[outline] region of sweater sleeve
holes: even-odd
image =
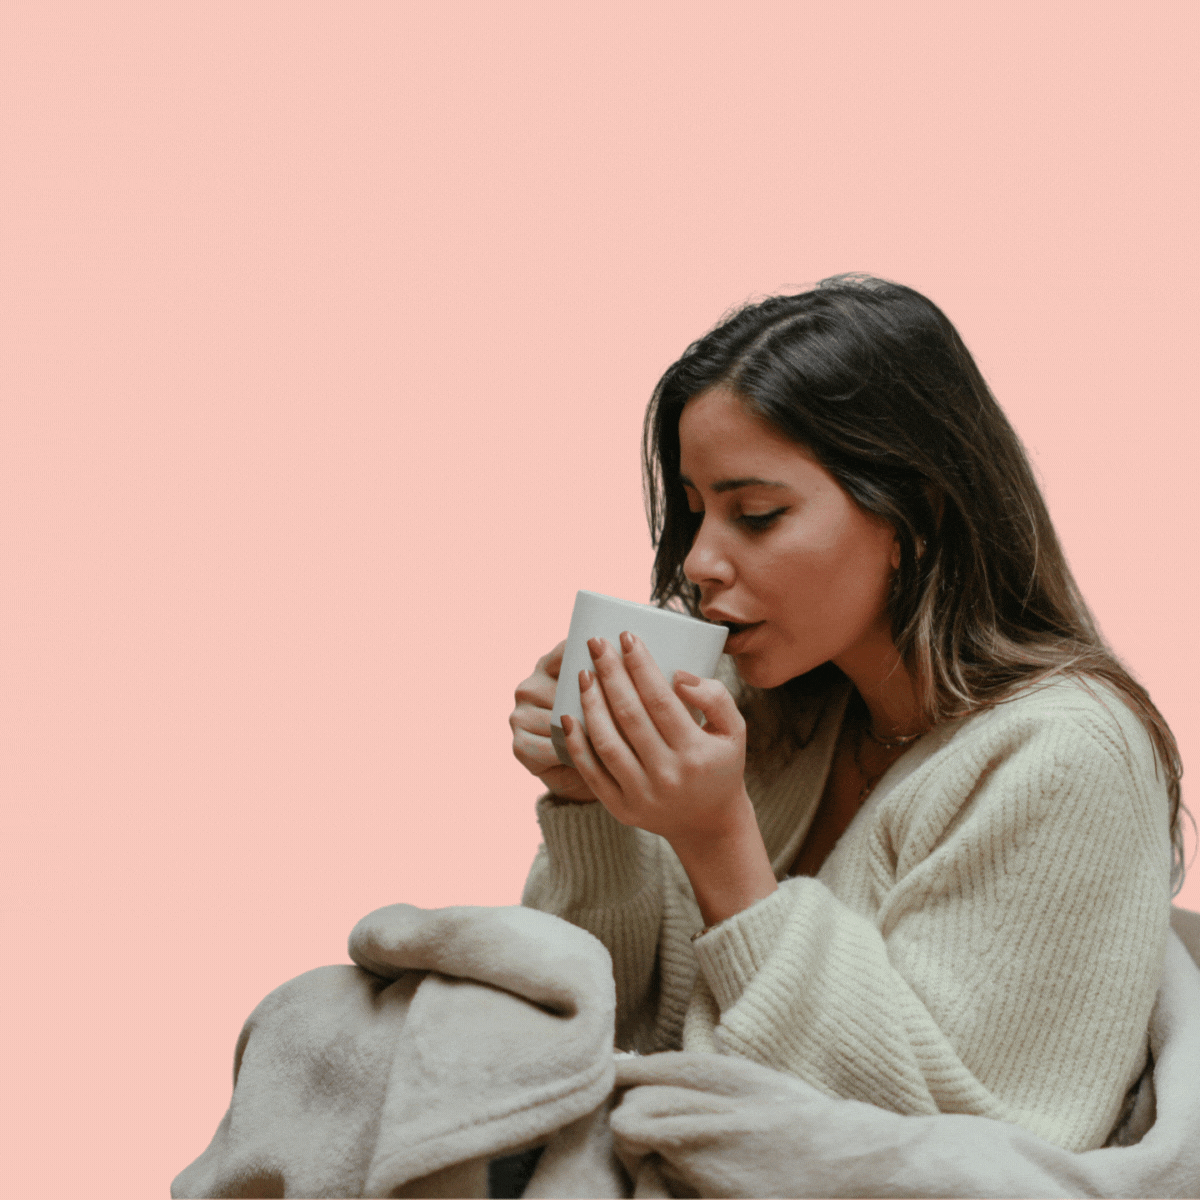
[[[1165,796],[1155,781],[1147,738],[1134,752],[1120,725],[1080,713],[995,722],[995,736],[973,739],[967,752],[931,759],[870,814],[870,834],[834,851],[819,878],[786,879],[774,894],[718,926],[695,944],[710,1016],[693,1040],[691,1012],[684,1042],[741,1056],[794,1073],[825,1092],[910,1114],[962,1112],[1010,1121],[1073,1151],[1102,1145],[1145,1058],[1148,1022],[1161,970],[1169,910]],[[859,880],[860,895],[837,898],[838,878]]]
[[[617,999],[616,1030],[618,1047],[647,1051],[657,1049],[655,1029],[658,987],[657,950],[663,917],[665,880],[658,836],[620,823],[600,804],[560,804],[547,795],[539,801],[537,812],[544,839],[528,875],[521,904],[557,915],[595,935],[606,947],[612,957]]]

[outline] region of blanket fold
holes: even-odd
[[[612,1045],[615,996],[609,953],[591,935],[547,914],[524,908],[461,908],[427,911],[395,904],[364,917],[351,934],[350,954],[360,967],[326,967],[307,973],[270,993],[246,1022],[236,1050],[233,1100],[209,1148],[173,1182],[172,1196],[372,1196],[461,1194],[483,1186],[487,1159],[539,1142],[597,1109],[610,1095],[615,1070]],[[452,1170],[466,1164],[480,1167],[472,1173]],[[428,1176],[428,1190],[411,1189]]]

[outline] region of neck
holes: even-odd
[[[852,681],[869,711],[871,731],[881,740],[906,737],[923,732],[929,727],[918,700],[916,688],[895,647],[889,637],[861,647],[835,663]]]

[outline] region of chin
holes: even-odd
[[[759,659],[749,655],[743,655],[733,658],[735,668],[740,679],[749,686],[762,690],[767,690],[778,687],[814,669],[823,663],[804,662],[792,663]]]
[[[772,665],[747,656],[737,656],[733,661],[739,678],[745,683],[754,688],[765,690],[778,686],[794,676],[782,672],[777,668],[772,670]]]

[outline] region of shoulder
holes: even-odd
[[[956,727],[946,745],[962,752],[972,745],[995,753],[1006,748],[1012,752],[1040,750],[1045,757],[1058,761],[1082,758],[1091,761],[1107,760],[1111,769],[1135,779],[1156,778],[1161,772],[1148,731],[1120,693],[1104,680],[1087,676],[1059,677],[1022,689],[1005,701],[953,723]]]
[[[1075,831],[1071,837],[1126,840],[1156,859],[1164,848],[1169,814],[1165,777],[1149,737],[1137,716],[1113,688],[1094,678],[1062,678],[1027,688],[1002,703],[935,728],[916,751],[897,762],[875,812],[893,844],[905,844],[919,856],[957,833],[980,828],[1020,841],[1037,830],[1057,826]]]

